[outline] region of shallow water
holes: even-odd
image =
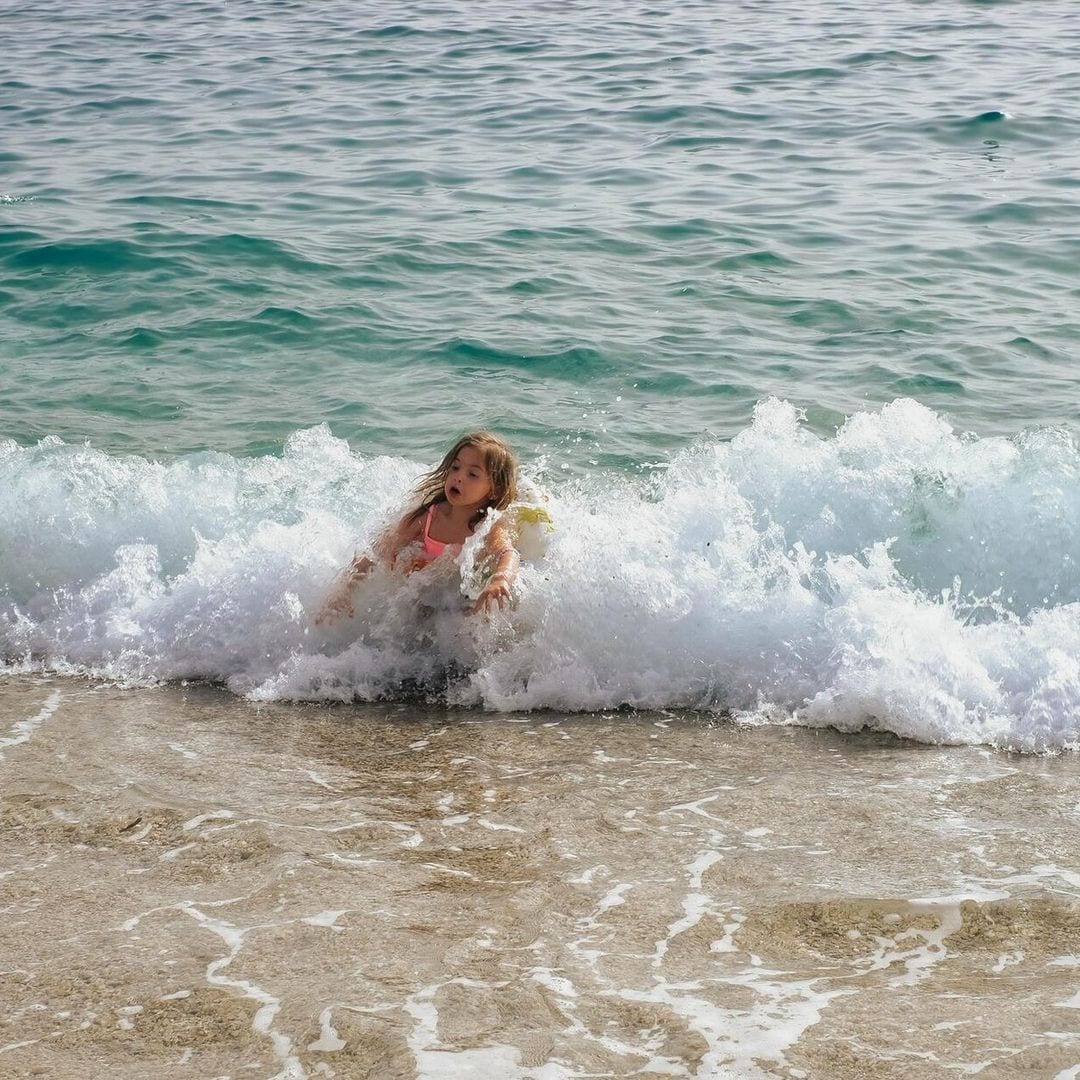
[[[99,685],[8,678],[0,727],[0,807],[4,820],[0,1064],[9,1074],[84,1077],[88,1061],[113,1076],[448,1077],[553,1078],[595,1076],[816,1077],[1074,1076],[1079,1063],[1080,883],[1075,861],[1080,792],[1073,760],[914,745],[888,736],[736,727],[670,712],[512,717],[442,709],[254,705],[202,686],[122,692]]]

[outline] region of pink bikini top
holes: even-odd
[[[445,550],[449,548],[451,554],[455,556],[461,551],[462,545],[443,542],[436,540],[430,536],[430,525],[435,505],[431,505],[425,515],[423,533],[423,548],[430,561],[443,554]]]

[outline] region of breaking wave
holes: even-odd
[[[210,452],[161,463],[46,439],[32,448],[0,443],[0,649],[7,669],[71,672],[135,683],[188,679],[214,680],[256,700],[370,700],[420,694],[450,704],[501,710],[685,708],[732,713],[743,721],[878,728],[924,742],[983,743],[1026,750],[1077,748],[1080,736],[1080,454],[1068,432],[1043,428],[1015,438],[960,436],[938,415],[908,399],[852,416],[832,438],[814,435],[786,401],[760,403],[751,425],[730,442],[701,442],[649,472],[542,484],[555,528],[520,573],[514,610],[490,617],[464,615],[472,585],[468,544],[459,566],[432,567],[407,579],[377,571],[356,590],[356,618],[325,628],[312,622],[337,571],[398,509],[423,463],[355,453],[324,426],[295,433],[279,457],[243,459]]]

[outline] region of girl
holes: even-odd
[[[422,477],[412,495],[417,505],[403,516],[397,525],[383,532],[372,545],[373,556],[358,555],[342,573],[340,582],[315,621],[329,624],[354,613],[351,597],[355,585],[380,562],[409,573],[419,570],[437,558],[457,556],[465,542],[492,510],[503,511],[517,498],[517,461],[506,441],[484,430],[465,435],[450,449],[436,468]],[[513,531],[502,516],[494,520],[484,539],[484,556],[493,571],[472,610],[490,610],[493,604],[504,607],[519,565]]]

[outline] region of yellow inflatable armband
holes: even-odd
[[[516,523],[517,538],[516,547],[522,557],[531,561],[542,559],[546,553],[550,536],[554,529],[554,525],[551,515],[545,507],[535,502],[515,504],[510,510]]]

